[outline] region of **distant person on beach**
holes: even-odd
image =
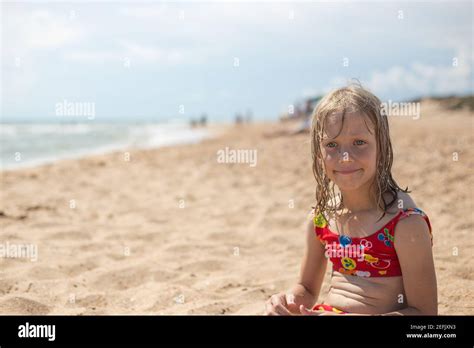
[[[207,124],[207,115],[205,114],[203,114],[200,119],[199,122],[200,126],[205,127]]]
[[[391,175],[393,155],[387,116],[381,112],[381,101],[374,95],[359,85],[350,85],[329,93],[318,105],[312,116],[311,135],[313,170],[316,181],[315,205],[308,219],[306,235],[306,247],[297,284],[291,289],[271,296],[265,305],[265,314],[273,315],[438,315],[437,285],[432,250],[432,231],[428,216],[417,206],[408,193],[408,189],[402,190]],[[329,290],[325,300],[319,298],[328,260],[333,264]]]
[[[309,133],[311,128],[311,118],[314,105],[322,98],[318,96],[318,97],[309,98],[305,102],[304,110],[297,106],[296,107],[296,111],[292,114],[291,118],[296,119],[302,119],[297,125],[290,128],[286,128],[274,131],[264,133],[264,137],[270,138],[282,136],[289,136],[307,133]],[[284,117],[288,120],[288,116]]]
[[[189,124],[191,128],[202,127],[206,127],[207,125],[207,116],[208,115],[204,114],[198,119],[194,119],[194,118],[189,121]]]
[[[235,124],[238,125],[242,124],[244,120],[242,116],[240,114],[236,114],[235,119]]]
[[[245,116],[239,113],[236,114],[234,119],[235,125],[240,125],[246,123],[246,124],[250,124],[252,121],[252,112],[249,110],[248,109],[245,115]]]

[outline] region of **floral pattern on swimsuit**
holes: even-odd
[[[339,235],[329,230],[327,221],[322,213],[314,216],[314,223],[316,236],[326,248],[325,255],[333,264],[333,271],[337,271],[345,275],[349,275],[363,277],[380,277],[401,276],[402,274],[396,251],[394,247],[394,235],[395,227],[398,221],[413,214],[421,215],[428,224],[432,243],[432,233],[430,221],[425,213],[417,208],[409,208],[398,211],[398,214],[377,231],[370,235],[362,238]]]

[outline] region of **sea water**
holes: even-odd
[[[131,148],[150,148],[178,144],[199,142],[211,134],[206,128],[190,128],[186,123],[106,123],[98,124],[90,121],[89,123],[0,123],[0,170],[32,166],[56,161],[62,159],[79,157],[91,154],[96,154]]]

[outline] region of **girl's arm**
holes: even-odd
[[[312,308],[315,302],[318,298],[327,265],[327,259],[324,254],[325,253],[325,249],[323,245],[318,239],[315,233],[313,219],[311,218],[307,225],[306,238],[306,246],[304,255],[301,266],[299,280],[297,284],[288,293],[294,295],[294,302],[295,306],[290,306],[293,313],[300,315],[299,306],[303,305],[307,308]]]
[[[400,264],[403,276],[403,283],[406,297],[405,302],[409,308],[398,311],[385,314],[386,315],[438,315],[437,286],[430,234],[428,226],[425,220],[420,215],[413,215],[399,221],[395,229],[395,239],[394,243]]]

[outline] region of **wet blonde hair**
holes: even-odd
[[[313,161],[313,173],[316,180],[316,204],[313,208],[316,214],[334,213],[343,208],[343,198],[340,193],[337,198],[334,189],[335,184],[326,175],[321,149],[321,142],[325,129],[327,117],[335,112],[342,112],[342,119],[341,132],[344,122],[345,113],[359,112],[365,115],[364,122],[368,118],[371,122],[372,129],[365,123],[371,135],[375,131],[377,149],[375,180],[371,182],[370,192],[375,194],[377,205],[384,211],[381,220],[396,200],[398,191],[409,192],[407,188],[403,191],[392,177],[391,171],[393,160],[393,152],[389,134],[389,126],[386,114],[381,111],[381,101],[374,95],[359,84],[351,84],[346,87],[340,88],[329,93],[318,103],[312,115],[311,138],[311,149]],[[387,203],[383,197],[387,194],[391,196],[391,200]],[[375,184],[375,191],[372,190]]]

